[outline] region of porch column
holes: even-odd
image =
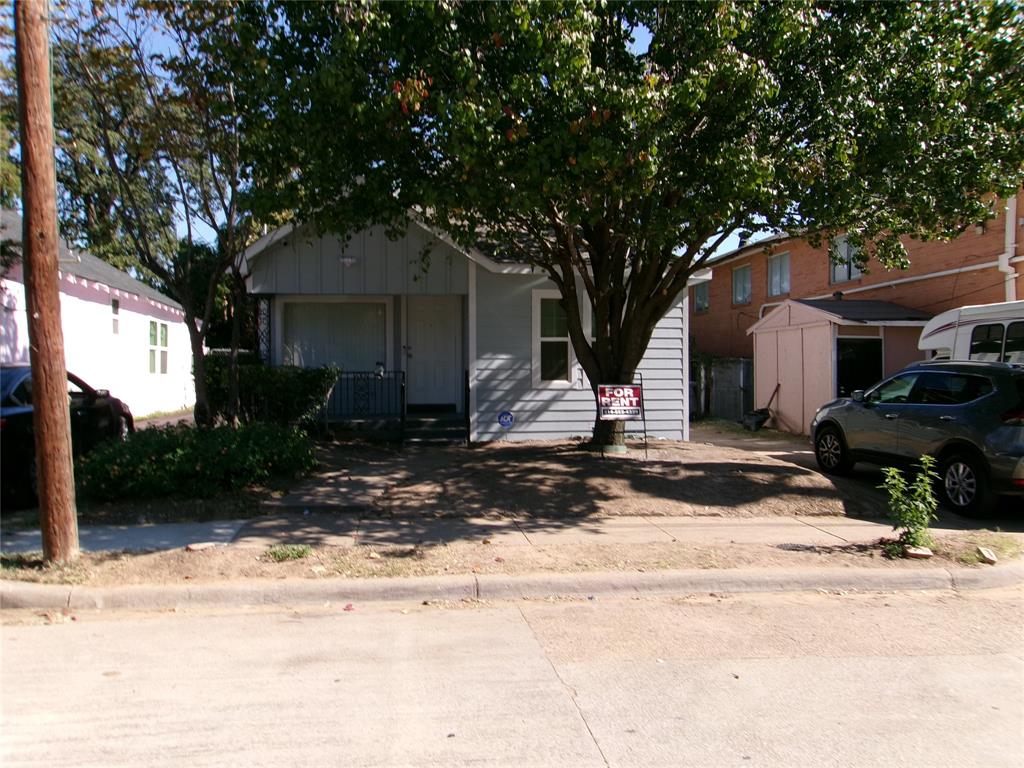
[[[477,314],[476,263],[468,259],[468,364],[467,368],[468,372],[469,400],[468,404],[469,412],[469,436],[470,442],[476,442],[478,437],[477,390],[476,384],[477,368]]]

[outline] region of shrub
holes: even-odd
[[[900,532],[899,539],[901,544],[911,546],[932,546],[932,540],[928,529],[931,522],[936,518],[935,514],[938,504],[934,494],[934,483],[938,478],[935,470],[936,460],[932,457],[924,454],[919,462],[920,470],[909,487],[900,469],[888,467],[883,470],[885,477],[883,486],[889,494],[889,511],[894,530]]]
[[[314,420],[325,403],[328,394],[340,374],[340,369],[335,366],[327,366],[316,368],[303,368],[291,366],[268,366],[254,361],[251,355],[242,355],[239,361],[239,420],[244,424],[259,422],[283,424],[303,424]],[[206,376],[208,400],[212,415],[216,418],[225,418],[228,401],[228,381],[229,359],[222,356],[211,356],[206,359]]]
[[[265,481],[274,475],[310,471],[316,464],[313,445],[309,437],[298,428],[267,424],[253,424],[236,429],[225,427],[203,430],[183,425],[141,430],[130,435],[125,442],[111,441],[101,443],[93,451],[79,459],[76,470],[79,491],[84,497],[98,501],[153,498],[167,496],[206,497]]]

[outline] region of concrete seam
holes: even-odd
[[[568,694],[572,703],[585,727],[605,766],[610,768],[610,763],[599,743],[583,711],[578,702],[576,689],[569,685],[564,679],[548,654],[546,649],[537,636],[535,631],[521,606],[516,606],[525,624],[533,636],[556,678]]]
[[[656,523],[652,518],[645,516],[641,519],[643,519],[651,525],[666,535],[673,542],[678,542],[678,538],[674,535],[669,532]]]
[[[961,589],[955,574],[948,568],[943,569],[946,573],[950,580],[950,587],[952,591],[959,592],[962,590]]]
[[[474,575],[473,577],[474,591],[474,598],[479,600],[481,595],[480,584],[478,576]]]
[[[845,543],[850,543],[849,540],[830,531],[826,530],[807,522],[799,517],[794,517],[793,519],[818,531],[834,537]]]
[[[65,609],[70,610],[70,608],[75,587],[71,586],[68,591],[67,596],[65,603]]]

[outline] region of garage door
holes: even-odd
[[[286,303],[284,307],[282,335],[283,339],[283,364],[310,367],[332,364],[341,366],[346,372],[373,371],[378,363],[385,363],[387,346],[386,331],[386,306],[384,301],[376,302],[332,303]]]

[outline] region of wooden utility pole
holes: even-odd
[[[79,547],[73,476],[69,403],[60,312],[54,142],[49,47],[49,9],[47,0],[15,0],[16,61],[21,139],[23,218],[23,256],[31,366],[38,496],[44,559],[51,562],[69,562],[79,555]]]

